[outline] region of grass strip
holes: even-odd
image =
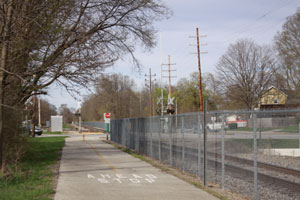
[[[253,132],[253,128],[243,127],[239,127],[235,129],[231,129],[227,128],[224,130],[229,131],[248,131]],[[258,126],[257,131],[261,131],[262,132],[274,130],[274,128],[261,128],[261,130]]]
[[[61,135],[65,133],[63,132],[53,132],[44,130],[43,133],[44,134],[57,135]]]
[[[61,155],[61,151],[64,145],[66,137],[45,137],[43,138],[28,138],[28,145],[29,147],[26,152],[18,167],[11,166],[12,170],[15,168],[14,172],[12,176],[8,178],[0,177],[0,199],[3,200],[31,200],[35,199],[42,200],[47,200],[52,199],[55,192],[54,188],[55,186],[55,182],[54,180],[57,164],[60,159]]]
[[[266,148],[264,149],[273,148],[298,148],[299,146],[299,140],[297,139],[257,139],[259,147],[260,148]],[[250,148],[254,147],[253,146],[253,139],[231,139],[228,141],[231,141],[242,144]]]
[[[228,198],[213,190],[203,185],[203,183],[194,175],[184,172],[184,173],[178,169],[170,167],[170,166],[163,164],[158,161],[151,158],[147,156],[142,155],[139,153],[135,151],[123,146],[111,141],[106,140],[102,140],[105,142],[112,145],[117,148],[130,155],[148,163],[155,167],[160,169],[162,171],[177,177],[182,180],[191,184],[198,188],[199,188],[220,199],[223,200],[228,200]]]

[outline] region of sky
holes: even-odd
[[[201,69],[202,73],[208,72],[215,73],[215,67],[219,59],[226,51],[229,45],[234,43],[239,39],[248,38],[261,45],[266,44],[272,44],[274,35],[280,30],[287,17],[294,14],[300,5],[300,0],[162,0],[173,12],[172,18],[153,24],[157,31],[157,46],[149,52],[145,52],[142,48],[137,47],[135,54],[142,66],[139,72],[132,66],[132,62],[126,57],[104,72],[106,74],[119,73],[129,76],[134,79],[137,84],[136,90],[140,90],[145,83],[145,73],[149,74],[149,67],[152,71],[152,74],[156,74],[156,79],[160,84],[161,80],[161,69],[166,70],[168,66],[160,64],[167,64],[169,55],[171,61],[173,70],[172,75],[177,77],[172,79],[172,84],[177,82],[180,78],[189,78],[190,74],[198,71],[197,53],[196,44],[196,29],[198,26],[200,36],[201,52],[206,52],[201,55]],[[78,108],[78,101],[82,101],[85,96],[92,92],[84,89],[80,91],[81,95],[76,95],[76,99],[68,94],[65,90],[54,85],[49,88],[48,96],[42,98],[46,99],[58,108],[62,104],[67,104],[68,107]],[[168,78],[163,78],[163,83],[167,83]],[[163,76],[167,76],[166,72],[163,72]]]

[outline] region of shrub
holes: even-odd
[[[229,124],[228,125],[229,129],[237,129],[237,123],[231,123]]]

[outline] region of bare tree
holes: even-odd
[[[42,99],[41,100],[41,106],[40,104],[41,110],[41,121],[42,125],[45,125],[47,121],[50,121],[51,117],[51,116],[56,115],[57,115],[56,107],[52,104],[47,101],[48,100]]]
[[[221,82],[224,88],[224,92],[230,100],[242,102],[245,108],[249,109],[253,109],[256,105],[259,97],[263,91],[269,87],[272,82],[272,78],[275,72],[275,61],[273,52],[271,48],[267,46],[261,46],[256,44],[252,41],[247,39],[237,41],[235,44],[231,44],[228,48],[225,54],[222,56],[217,64],[217,70],[218,78]]]
[[[137,62],[134,56],[135,46],[139,44],[148,49],[155,45],[155,31],[152,25],[154,21],[161,20],[170,15],[169,9],[158,0],[101,0],[97,1],[83,0],[65,0],[43,1],[35,0],[29,1],[25,0],[6,0],[0,2],[0,50],[1,54],[0,71],[0,167],[2,158],[3,131],[2,133],[4,95],[7,85],[14,83],[17,96],[14,101],[21,105],[34,94],[46,94],[47,87],[55,82],[65,87],[70,91],[76,91],[73,87],[85,85],[104,69],[112,64],[126,54],[130,54],[136,64]]]
[[[120,74],[114,74],[108,77],[103,75],[99,77],[96,83],[96,92],[99,97],[99,101],[102,101],[101,109],[99,108],[101,115],[101,119],[104,112],[111,112],[114,118],[132,117],[133,113],[133,106],[137,100],[137,97],[134,92],[133,89],[135,86],[134,80],[129,78],[128,76],[124,76]]]
[[[217,79],[217,78],[214,74],[210,73],[205,73],[203,77],[203,82],[205,85],[206,92],[209,99],[208,99],[210,103],[211,104],[215,106],[213,108],[217,110],[218,109],[222,108],[224,106],[224,102],[222,98],[222,88],[221,81]]]
[[[292,92],[295,97],[300,97],[300,39],[300,10],[299,8],[295,14],[287,18],[285,23],[283,24],[282,31],[278,33],[275,37],[275,42],[279,55],[281,63],[280,72],[281,76],[280,77],[284,78],[285,82],[284,86],[286,90],[290,93]]]
[[[72,112],[70,108],[67,107],[67,104],[61,104],[61,105],[58,110],[59,110],[59,114],[63,116],[63,122],[64,124],[68,124],[72,123],[74,116],[75,113]]]

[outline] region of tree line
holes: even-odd
[[[248,38],[238,40],[234,43],[229,45],[226,51],[219,59],[216,65],[216,72],[204,74],[202,83],[203,87],[203,94],[208,103],[208,110],[246,109],[251,110],[258,106],[260,96],[271,86],[274,86],[288,95],[288,100],[296,105],[300,106],[300,8],[295,14],[287,18],[280,31],[274,37],[274,43],[266,45],[260,45]],[[85,99],[82,109],[82,114],[83,120],[90,121],[94,121],[103,120],[103,112],[111,112],[113,118],[145,117],[150,115],[149,98],[150,91],[147,87],[143,87],[139,92],[137,89],[134,80],[120,74],[115,74],[111,76],[100,76],[94,86],[96,92]],[[199,96],[198,73],[194,72],[187,78],[183,78],[178,81],[176,85],[172,86],[173,96],[176,100],[178,113],[193,112],[199,112]],[[161,96],[161,90],[157,83],[152,91],[153,103],[152,107],[156,110],[160,111],[160,106],[154,102]],[[164,102],[167,102],[168,92],[168,85],[163,86]],[[153,112],[156,115],[160,114]]]

